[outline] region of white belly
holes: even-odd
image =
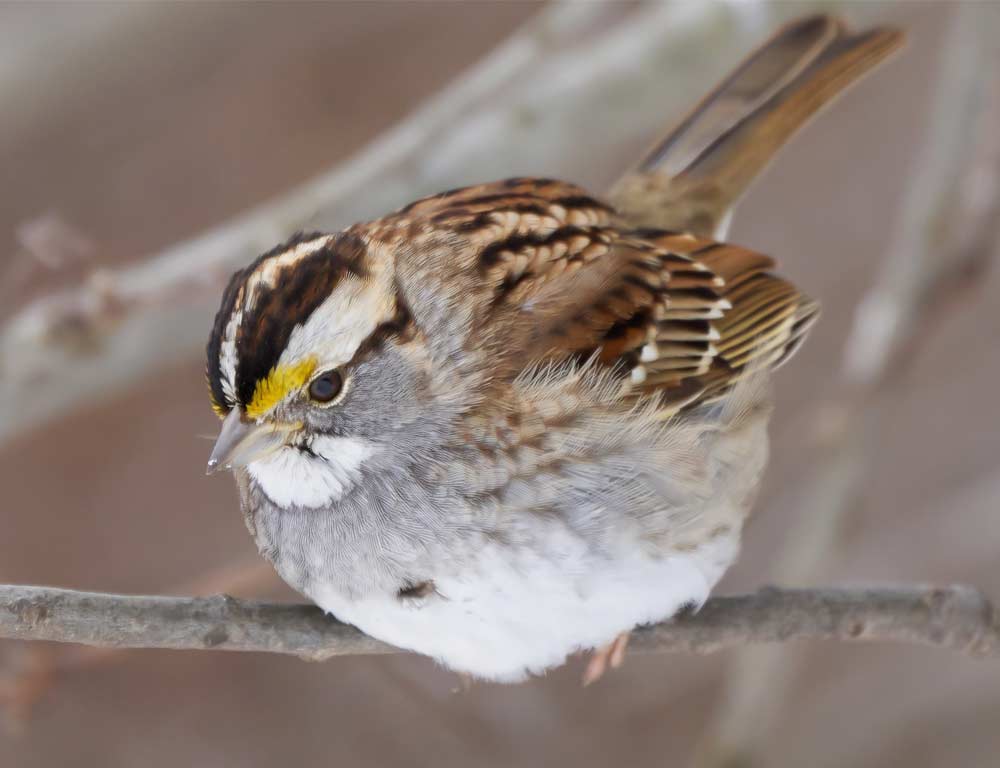
[[[435,578],[436,593],[424,598],[401,600],[393,594],[350,600],[323,585],[313,585],[309,596],[322,608],[377,639],[430,656],[454,670],[497,681],[516,681],[561,664],[570,653],[608,643],[618,634],[642,624],[666,620],[687,604],[700,606],[737,553],[737,534],[719,537],[696,550],[655,559],[635,551],[618,560],[598,559],[581,551],[565,551],[553,559],[521,554],[512,560],[510,549],[489,544],[476,560],[477,568]]]

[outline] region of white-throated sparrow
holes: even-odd
[[[765,374],[790,356],[816,316],[816,305],[772,271],[769,257],[710,239],[746,186],[805,119],[900,44],[900,33],[884,29],[851,36],[836,19],[820,16],[791,23],[741,65],[602,202],[576,186],[549,179],[517,178],[445,192],[339,233],[296,235],[232,277],[208,343],[208,374],[214,407],[224,420],[208,469],[234,468],[248,526],[261,550],[288,583],[334,615],[385,641],[429,655],[456,670],[487,679],[516,680],[560,663],[574,650],[600,647],[589,676],[622,657],[624,632],[701,604],[737,554],[740,532],[767,457]]]

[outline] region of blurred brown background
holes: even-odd
[[[14,253],[19,227],[52,211],[94,244],[89,264],[116,265],[147,255],[282,191],[345,158],[487,52],[539,8],[533,3],[371,3],[307,4],[0,4],[0,102],[1,253]],[[517,688],[483,685],[455,694],[456,677],[416,657],[342,658],[319,665],[264,655],[138,651],[60,675],[17,733],[0,731],[0,765],[21,766],[523,765],[685,765],[721,698],[729,654],[707,657],[635,656],[595,687],[579,690],[579,662]],[[202,475],[214,429],[199,358],[158,374],[121,398],[88,407],[0,447],[0,580],[146,594],[175,590],[214,568],[255,558],[229,479]],[[907,52],[846,96],[787,149],[738,212],[731,238],[779,257],[790,275],[825,304],[825,316],[800,354],[779,376],[774,461],[740,562],[721,587],[726,592],[758,587],[793,522],[812,513],[809,502],[778,492],[812,468],[799,461],[803,412],[827,391],[858,299],[874,276],[929,117],[931,84],[954,3],[868,3],[863,17],[903,25],[912,37]],[[820,582],[971,582],[1000,598],[1000,407],[997,402],[1000,277],[993,270],[972,301],[926,329],[905,381],[885,401],[873,448],[875,461]],[[1000,666],[938,651],[903,646],[810,645],[763,754],[768,766],[988,766],[1000,760]],[[599,188],[612,179],[597,161],[572,179]],[[273,578],[239,594],[292,596]],[[13,670],[24,651],[8,643],[0,651]],[[742,51],[718,51],[722,65],[733,65]]]

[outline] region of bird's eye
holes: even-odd
[[[329,403],[336,399],[343,387],[343,379],[340,373],[334,369],[323,374],[312,381],[309,387],[309,394],[311,399],[319,403]]]

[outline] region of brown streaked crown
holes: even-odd
[[[330,295],[340,280],[347,274],[365,277],[367,248],[361,237],[349,230],[336,235],[317,233],[300,233],[256,259],[253,263],[233,275],[224,293],[207,346],[207,374],[213,406],[219,413],[226,413],[236,405],[250,402],[257,382],[268,374],[278,361],[294,329],[307,321],[310,316]],[[223,348],[228,332],[233,333],[234,367],[233,381],[228,382],[223,360]],[[301,256],[293,257],[296,248],[304,249]],[[306,250],[311,242],[319,246],[313,250]]]

